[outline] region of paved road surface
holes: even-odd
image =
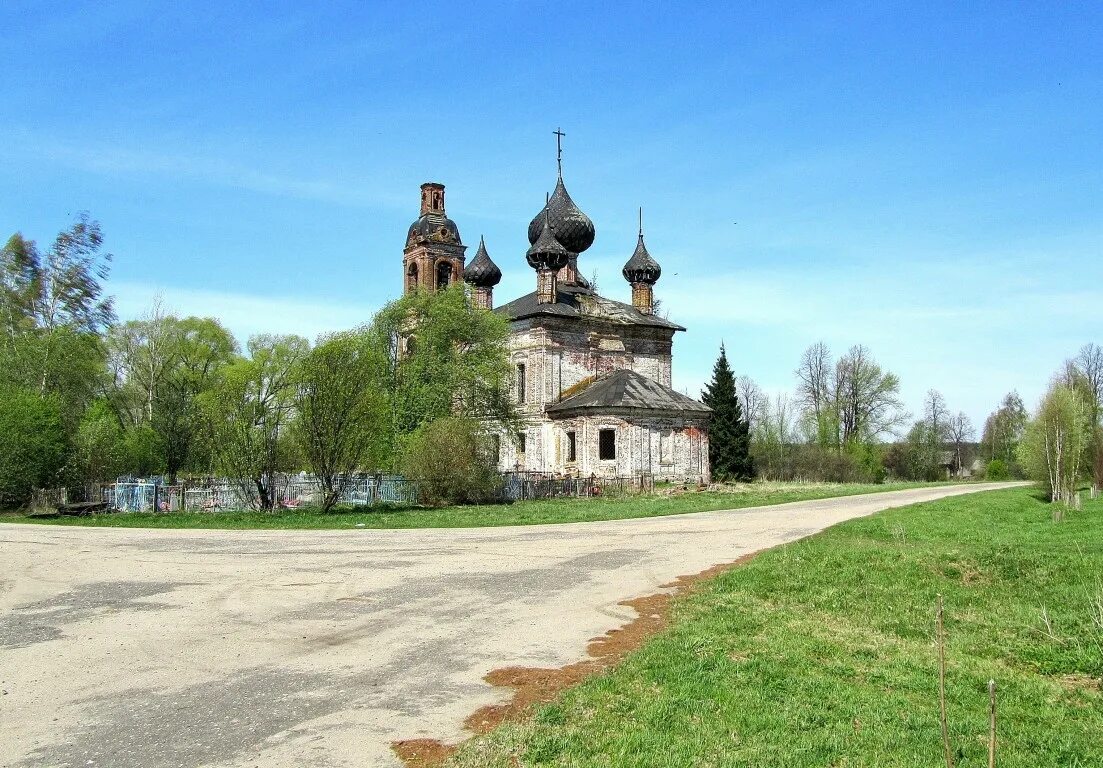
[[[913,490],[734,511],[584,524],[449,530],[239,531],[156,530],[0,525],[0,765],[141,768],[216,766],[395,766],[390,741],[421,736],[460,740],[464,718],[478,707],[507,698],[481,680],[489,670],[508,665],[558,666],[583,658],[587,640],[634,618],[619,601],[653,592],[675,578],[884,508],[998,487],[977,485]]]

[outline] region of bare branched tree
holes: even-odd
[[[798,380],[797,397],[807,416],[814,426],[816,441],[822,445],[838,445],[838,428],[835,416],[834,366],[829,348],[821,341],[811,346],[804,351],[795,374]]]
[[[953,446],[956,470],[959,475],[962,473],[966,446],[975,438],[975,431],[972,423],[968,415],[961,411],[950,418],[948,424],[948,437]]]
[[[752,429],[765,418],[765,411],[769,405],[769,398],[750,376],[738,376],[736,380],[736,389],[743,408],[744,415]]]
[[[1103,347],[1092,342],[1083,346],[1072,362],[1082,378],[1084,387],[1088,395],[1092,408],[1093,424],[1099,426],[1103,417]]]
[[[907,417],[899,396],[899,379],[892,373],[883,371],[864,346],[855,345],[837,363],[835,369],[835,392],[842,444],[847,445],[874,439],[891,432],[906,422]]]

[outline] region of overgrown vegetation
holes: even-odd
[[[524,722],[508,724],[464,747],[451,766],[739,766],[931,766],[943,764],[939,719],[937,650],[934,642],[936,594],[945,601],[948,736],[956,766],[987,766],[988,680],[995,679],[999,693],[998,765],[1008,768],[1098,766],[1103,724],[1103,587],[1103,500],[1094,501],[1055,526],[1044,499],[1030,488],[957,497],[894,510],[839,525],[819,535],[763,553],[676,603],[672,626],[612,670],[571,690]]]
[[[493,436],[488,435],[483,425],[471,418],[442,417],[424,424],[411,435],[406,448],[403,469],[404,478],[418,483],[419,493],[423,502],[432,505],[484,503],[492,497],[501,484],[501,478],[497,471],[497,452]]]

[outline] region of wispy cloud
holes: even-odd
[[[373,189],[361,182],[335,178],[306,178],[276,173],[212,154],[168,148],[156,149],[138,149],[105,142],[83,141],[79,143],[20,132],[7,137],[8,151],[25,157],[29,155],[71,169],[108,176],[129,175],[153,175],[193,181],[276,196],[307,200],[358,208],[385,207],[409,207],[409,195],[402,196]]]
[[[291,295],[260,295],[214,290],[179,288],[148,283],[123,282],[112,284],[118,314],[121,320],[135,319],[147,313],[158,298],[166,312],[182,316],[214,317],[221,321],[243,345],[251,335],[263,333],[298,334],[313,341],[321,334],[352,328],[369,321],[377,308],[366,304],[338,303],[313,296],[299,297]]]

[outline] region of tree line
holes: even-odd
[[[518,427],[510,401],[506,343],[509,325],[501,316],[473,309],[460,286],[436,295],[416,294],[389,303],[362,327],[321,337],[313,344],[301,336],[264,334],[250,337],[243,347],[216,318],[178,317],[156,304],[144,318],[119,323],[106,287],[112,256],[104,250],[100,225],[83,214],[45,249],[16,233],[0,252],[0,508],[22,506],[34,487],[75,486],[125,475],[163,475],[170,484],[180,475],[223,475],[240,483],[240,493],[259,509],[272,508],[274,484],[282,473],[307,469],[321,481],[323,506],[331,507],[343,491],[341,485],[356,471],[400,471],[444,485],[455,478],[417,453],[431,454],[425,434],[468,447],[466,456],[454,456],[453,468],[476,480],[464,486],[473,494],[488,483],[492,448],[480,425],[490,418],[509,430]]]
[[[473,309],[461,284],[439,294],[413,293],[387,305],[363,326],[310,341],[299,336],[262,334],[249,338],[243,347],[215,318],[173,316],[157,304],[142,318],[119,323],[106,285],[111,263],[99,224],[83,213],[45,248],[15,233],[0,250],[0,509],[24,505],[34,487],[76,486],[126,475],[222,475],[239,481],[241,495],[260,509],[272,508],[278,476],[307,469],[321,482],[323,506],[334,505],[347,478],[356,471],[400,471],[423,484],[427,500],[476,500],[494,484],[495,447],[483,424],[494,420],[508,435],[521,427],[509,396],[512,381],[507,355],[508,323],[502,316]],[[701,399],[713,409],[709,454],[714,476],[721,480],[766,479],[879,482],[888,477],[931,481],[968,470],[980,459],[980,473],[990,478],[1031,477],[1043,483],[1054,499],[1069,499],[1077,484],[1090,475],[1103,484],[1103,349],[1088,343],[1057,372],[1033,418],[1016,392],[1009,393],[986,419],[979,442],[967,415],[952,410],[938,390],[929,391],[917,420],[902,407],[899,377],[881,366],[867,347],[855,344],[837,358],[822,341],[807,348],[794,367],[795,390],[769,397],[749,376],[735,376],[723,347]]]
[[[962,410],[952,410],[939,390],[929,389],[917,419],[907,412],[900,398],[900,378],[882,368],[868,348],[855,344],[837,359],[825,343],[819,342],[804,350],[794,370],[795,389],[770,396],[748,375],[735,376],[723,346],[702,399],[714,410],[710,435],[710,458],[715,478],[737,480],[761,479],[842,482],[880,482],[888,478],[928,481],[957,476],[986,477],[995,480],[1029,477],[1042,483],[1055,499],[1068,497],[1077,483],[1091,477],[1097,487],[1103,484],[1103,347],[1087,344],[1054,375],[1048,391],[1032,418],[1017,391],[1008,393],[985,421],[979,441],[972,421]]]

